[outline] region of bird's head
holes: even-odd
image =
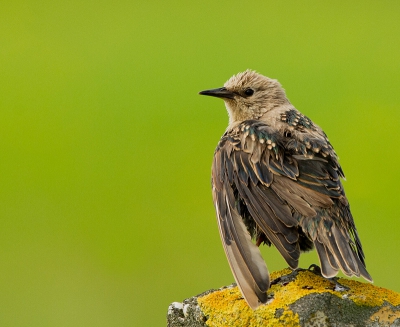
[[[202,91],[198,94],[223,98],[229,115],[230,124],[251,119],[258,119],[265,113],[283,104],[288,103],[285,93],[279,82],[276,80],[266,77],[251,70],[246,71],[233,76],[224,84],[224,87]]]

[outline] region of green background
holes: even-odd
[[[280,81],[293,104],[325,130],[339,155],[347,178],[345,187],[366,254],[367,265],[376,285],[399,291],[400,247],[398,208],[399,202],[400,43],[400,1],[336,1],[331,3],[318,1],[169,1],[17,1],[1,1],[0,13],[0,326],[164,326],[168,305],[210,289],[230,284],[233,279],[219,239],[210,189],[210,168],[214,149],[227,124],[227,115],[222,101],[197,95],[198,91],[221,86],[232,75],[249,68]],[[286,264],[273,247],[262,250],[270,270],[285,268]],[[305,267],[317,260],[316,252],[302,255],[300,266]]]

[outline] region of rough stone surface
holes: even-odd
[[[200,327],[207,326],[205,322],[206,322],[207,318],[202,311],[199,306],[197,300],[199,298],[201,298],[218,290],[212,289],[198,295],[184,300],[182,303],[178,302],[172,302],[168,308],[167,319],[167,327]],[[225,287],[220,289],[220,290],[225,289]]]
[[[240,326],[290,326],[325,327],[400,327],[400,294],[389,290],[353,280],[336,278],[330,281],[318,275],[318,271],[300,270],[293,273],[287,269],[270,274],[273,281],[269,293],[269,302],[253,311],[249,308],[235,284],[216,290],[211,290],[186,300],[172,303],[168,308],[167,321],[167,327]]]

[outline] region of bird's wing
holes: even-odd
[[[232,189],[224,189],[217,192],[213,192],[213,195],[217,213],[219,230],[224,249],[236,281],[244,297],[251,308],[256,309],[260,303],[267,303],[267,292],[270,283],[268,270],[257,246],[251,242],[250,234],[248,233],[240,215],[235,207],[235,202]]]
[[[257,246],[252,243],[248,227],[244,223],[244,217],[238,202],[243,201],[248,212],[254,220],[258,227],[266,235],[267,239],[275,245],[291,267],[297,268],[300,251],[298,240],[297,221],[293,218],[290,207],[269,186],[273,179],[273,173],[268,170],[268,163],[261,161],[269,151],[267,143],[258,148],[243,142],[243,133],[230,134],[224,135],[215,152],[212,171],[213,197],[216,209],[220,234],[227,257],[236,280],[244,296],[251,307],[256,308],[259,301],[263,303],[267,301],[266,291],[269,287],[269,275],[268,270]],[[252,151],[248,148],[242,147],[247,145],[252,146]],[[294,168],[288,166],[287,169]]]
[[[221,238],[229,261],[237,282],[247,300],[246,289],[254,289],[252,294],[266,290],[268,271],[257,249],[251,241],[249,231],[254,236],[254,232],[245,227],[243,221],[246,217],[241,211],[241,202],[270,242],[274,244],[291,267],[296,269],[300,252],[298,226],[300,225],[316,247],[319,255],[323,274],[328,277],[335,276],[339,268],[349,275],[361,275],[370,281],[371,279],[364,266],[361,246],[340,180],[344,176],[333,150],[326,138],[314,134],[301,138],[279,134],[273,128],[259,121],[246,121],[223,136],[215,152],[212,175],[214,202],[216,206]]]
[[[292,126],[293,135],[283,140],[284,155],[289,156],[295,160],[299,169],[298,174],[295,180],[297,184],[316,192],[319,199],[324,199],[325,203],[321,204],[311,204],[318,214],[314,217],[309,217],[298,211],[294,214],[303,230],[313,242],[316,248],[320,261],[322,273],[326,277],[334,277],[340,268],[346,276],[361,276],[369,281],[373,281],[365,266],[364,255],[361,244],[340,178],[344,178],[344,174],[338,162],[338,158],[325,133],[309,119],[295,110],[289,110],[281,118],[287,125]],[[287,183],[294,183],[284,178],[279,186],[274,183],[270,186],[277,191],[289,189]]]

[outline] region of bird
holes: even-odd
[[[212,192],[221,240],[232,272],[244,299],[253,310],[268,301],[267,292],[270,286],[270,274],[258,247],[262,244],[275,246],[292,270],[297,269],[300,253],[316,249],[322,274],[325,278],[334,278],[340,270],[347,276],[356,276],[372,282],[372,278],[366,269],[364,253],[343,187],[341,180],[345,178],[336,153],[323,130],[295,108],[287,98],[285,91],[277,80],[266,77],[252,70],[247,70],[231,77],[223,87],[201,91],[200,95],[216,97],[223,100],[229,116],[229,123],[215,150],[212,165]]]

